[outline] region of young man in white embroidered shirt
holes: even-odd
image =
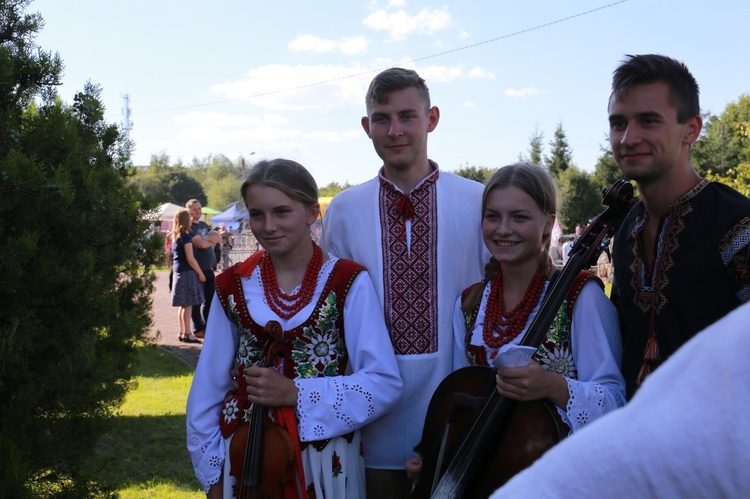
[[[339,257],[353,260],[365,266],[371,275],[394,347],[404,385],[400,402],[392,412],[363,429],[363,445],[366,468],[368,497],[409,497],[411,484],[404,470],[404,463],[416,455],[412,450],[421,437],[427,406],[436,387],[452,369],[453,342],[452,337],[453,304],[463,289],[483,276],[481,262],[488,260],[480,234],[482,185],[439,169],[437,163],[427,157],[427,135],[435,130],[440,118],[439,108],[431,106],[429,91],[423,79],[415,71],[392,67],[377,75],[372,81],[366,96],[367,115],[360,120],[383,164],[376,178],[340,193],[331,201],[323,221],[323,243],[326,250]]]

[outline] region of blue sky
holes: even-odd
[[[576,165],[590,172],[607,141],[607,102],[612,71],[625,54],[662,53],[686,62],[700,84],[702,110],[718,113],[744,93],[750,93],[750,52],[747,41],[750,1],[644,0],[536,0],[518,1],[302,0],[267,2],[244,0],[127,0],[34,0],[28,10],[40,12],[47,23],[36,40],[43,49],[59,52],[66,66],[60,94],[69,104],[88,79],[101,86],[108,122],[123,122],[124,95],[129,95],[136,164],[147,164],[152,154],[166,153],[174,163],[223,153],[230,158],[288,157],[306,165],[321,186],[333,181],[356,184],[373,177],[381,164],[360,124],[366,89],[374,74],[392,65],[414,68],[428,81],[433,101],[441,110],[440,123],[429,139],[429,155],[446,171],[467,165],[497,167],[513,162],[528,151],[529,138],[536,129],[544,134],[545,154],[558,122],[564,126]]]

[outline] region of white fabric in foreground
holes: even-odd
[[[750,302],[740,307],[690,340],[648,378],[634,397],[626,406],[599,419],[553,448],[531,467],[515,477],[492,495],[492,499],[532,496],[536,498],[704,498],[708,499],[750,497],[750,426],[748,415],[750,411],[750,364],[744,357],[750,322]]]

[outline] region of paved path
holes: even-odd
[[[179,330],[177,308],[171,306],[171,295],[168,288],[169,271],[158,271],[153,294],[152,324],[150,332],[150,336],[155,339],[156,343],[166,350],[175,354],[189,366],[195,369],[201,350],[201,344],[180,343],[178,339]]]

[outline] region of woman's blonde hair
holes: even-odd
[[[191,216],[188,210],[184,208],[177,210],[174,216],[173,222],[172,233],[172,239],[175,243],[180,237],[181,233],[190,231],[191,220]]]
[[[533,163],[521,162],[502,167],[495,171],[486,182],[482,200],[482,214],[484,212],[489,194],[495,189],[513,186],[519,188],[531,197],[542,211],[549,217],[555,216],[557,207],[557,196],[555,183],[550,173],[542,167]],[[480,301],[487,283],[492,280],[499,266],[498,262],[492,256],[485,266],[484,279],[473,289],[462,303],[462,310],[466,312],[474,308]],[[550,232],[544,236],[542,251],[547,263],[547,275],[551,273],[553,265],[549,256],[549,250],[551,243],[551,227]]]

